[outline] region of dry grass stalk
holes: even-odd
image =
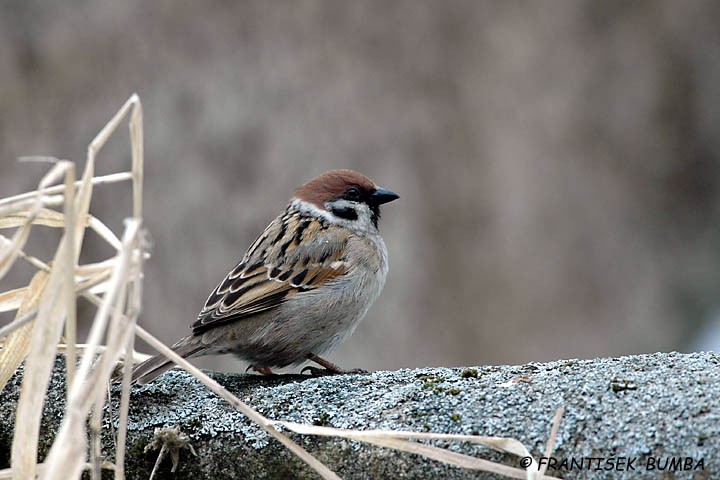
[[[453,434],[443,434],[420,432],[377,430],[350,430],[319,426],[301,424],[290,422],[276,421],[275,425],[281,425],[297,433],[303,434],[343,438],[359,441],[393,449],[421,455],[432,459],[463,468],[481,470],[499,474],[510,478],[527,479],[549,479],[557,477],[545,476],[544,471],[538,471],[538,463],[534,460],[526,470],[519,469],[425,444],[408,441],[412,439],[423,440],[460,441],[474,443],[517,456],[533,458],[522,443],[512,438]],[[555,438],[562,417],[563,409],[559,408],[553,420],[550,437],[546,451],[546,456],[551,456]]]
[[[64,290],[63,295],[66,301],[65,339],[68,346],[66,355],[67,383],[69,387],[74,383],[77,354],[75,346],[77,342],[77,311],[75,289],[75,271],[77,267],[77,260],[80,254],[81,240],[76,244],[76,236],[80,233],[81,239],[85,231],[85,226],[77,222],[76,217],[75,194],[75,166],[70,161],[66,174],[66,185],[64,209],[64,215],[66,222],[65,234],[67,238],[65,255],[68,268],[65,269]]]
[[[124,468],[130,393],[133,362],[123,361],[122,389],[119,416],[119,425],[116,440],[116,459],[115,480],[124,480]],[[128,328],[132,333],[129,337],[122,353],[124,359],[133,358],[136,322],[137,318],[141,309],[142,297],[142,263],[144,258],[141,254],[137,260],[137,265],[134,271],[131,287],[128,297],[128,314],[132,321],[130,328]],[[135,196],[136,201],[141,201],[141,197]],[[142,178],[141,174],[138,178]]]
[[[91,418],[91,425],[93,478],[99,477],[99,436],[100,412],[104,403],[105,386],[109,380],[114,366],[133,331],[132,327],[139,312],[135,310],[129,318],[125,309],[128,284],[141,276],[133,274],[133,268],[139,268],[139,262],[132,262],[133,254],[140,246],[140,218],[134,217],[126,222],[126,228],[108,289],[94,319],[88,338],[86,351],[79,366],[76,380],[69,388],[69,398],[67,412],[45,462],[49,467],[43,478],[49,479],[78,478],[85,462],[87,447],[76,439],[84,437],[84,424],[93,406],[96,413]],[[138,130],[133,125],[142,114],[138,97],[134,95],[99,133],[88,148],[88,160],[77,201],[84,205],[89,203],[91,194],[81,195],[87,185],[91,191],[93,166],[96,155],[127,113],[131,111],[131,140],[138,135]],[[142,148],[132,148],[133,167],[142,170]],[[106,350],[95,363],[95,352],[107,332]],[[143,174],[133,171],[133,184]],[[141,211],[140,207],[134,206],[134,212]],[[141,186],[133,188],[134,192],[141,190]],[[134,199],[142,199],[135,192]],[[141,252],[136,258],[142,259]]]
[[[71,298],[67,298],[68,289],[62,287],[67,278],[67,269],[72,274],[75,261],[73,251],[67,251],[74,246],[69,242],[67,231],[76,227],[66,224],[66,229],[55,255],[52,269],[40,299],[34,324],[30,348],[26,360],[21,393],[16,416],[16,422],[13,440],[11,464],[17,479],[34,478],[37,459],[37,448],[42,407],[56,355],[56,346],[59,340],[69,303],[75,301],[74,292]],[[67,172],[70,162],[58,162],[44,180],[49,182],[62,172]],[[77,212],[79,218],[84,212]],[[71,184],[65,188],[73,188]]]
[[[88,215],[93,185],[133,179],[134,200],[141,201],[142,157],[141,124],[141,111],[138,96],[133,96],[90,145],[85,169],[81,181],[75,182],[74,164],[59,160],[43,179],[35,192],[0,200],[0,228],[19,227],[12,239],[4,243],[0,255],[0,274],[4,275],[18,258],[23,258],[40,269],[47,278],[41,288],[37,280],[26,287],[2,294],[0,305],[5,311],[24,306],[11,324],[1,328],[0,335],[14,333],[3,345],[2,356],[13,355],[13,362],[3,362],[3,368],[9,370],[17,365],[28,349],[13,445],[12,470],[14,478],[31,478],[35,476],[38,430],[44,396],[53,364],[62,327],[66,328],[66,351],[69,380],[69,399],[67,420],[88,397],[73,404],[72,396],[82,382],[74,382],[76,330],[74,319],[76,294],[91,291],[99,293],[109,290],[108,279],[116,269],[117,259],[110,259],[103,265],[77,268],[77,261],[85,230],[89,226],[113,246],[118,247],[122,244],[108,227]],[[131,137],[136,142],[133,146],[133,172],[112,175],[94,179],[94,160],[97,153],[127,112],[131,112]],[[64,229],[64,234],[56,251],[53,263],[49,266],[21,251],[34,223]],[[89,366],[94,358],[93,349],[84,360],[85,376],[82,380],[100,380],[101,376],[109,378],[113,364],[104,358],[101,371],[95,370],[88,376]],[[64,445],[69,447],[85,436],[83,423],[87,416],[80,421],[81,429],[73,428],[72,440]],[[32,333],[29,349],[23,348],[13,339],[22,339],[30,329]],[[64,468],[47,468],[43,472],[50,476],[70,474]],[[100,384],[100,395],[93,397],[100,408],[104,402],[104,379]],[[64,213],[45,208],[59,204],[58,199],[63,200]],[[65,180],[63,185],[50,186],[63,175]],[[140,242],[134,236],[132,248],[137,248]],[[105,351],[118,356],[116,350],[106,347]],[[142,208],[136,205],[133,213],[141,212]],[[133,279],[137,280],[141,277],[134,274]],[[130,258],[143,258],[133,254]],[[123,289],[127,282],[122,279]]]
[[[32,334],[32,324],[28,322],[9,335],[5,340],[3,348],[0,352],[0,390],[2,390],[15,371],[24,359],[29,351]],[[47,284],[48,274],[42,271],[38,271],[33,277],[27,289],[28,294],[24,294],[21,298],[21,303],[16,315],[16,320],[23,317],[28,313],[36,309],[42,294]]]

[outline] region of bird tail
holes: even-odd
[[[157,377],[173,367],[176,364],[163,355],[157,355],[137,365],[133,370],[132,375],[132,383],[136,383],[142,385],[152,382]],[[199,342],[188,341],[193,337],[186,337],[171,347],[177,354],[184,358],[195,356],[206,348]]]

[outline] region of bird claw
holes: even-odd
[[[324,368],[315,367],[311,366],[307,366],[302,369],[300,373],[303,374],[307,371],[311,374],[309,375],[314,377],[321,376],[325,376],[334,374],[334,372]]]
[[[322,368],[311,366],[307,366],[302,369],[300,373],[303,374],[307,371],[310,372],[310,376],[324,376],[340,374],[360,374],[365,375],[370,373],[368,371],[360,368],[358,368],[347,370],[340,369],[334,370],[326,368]]]

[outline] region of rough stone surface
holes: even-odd
[[[551,470],[547,473],[564,478],[720,478],[720,356],[712,353],[660,353],[595,360],[566,360],[517,366],[486,366],[467,368],[427,368],[347,376],[312,378],[295,375],[264,377],[253,375],[213,375],[216,380],[267,417],[311,424],[363,429],[380,428],[515,437],[537,457],[544,451],[554,413],[559,405],[567,408],[558,435],[554,457],[579,460],[583,457],[634,458],[634,471],[609,471],[596,469]],[[174,370],[150,385],[132,389],[127,462],[128,478],[148,478],[158,451],[145,452],[156,427],[179,427],[189,438],[198,456],[182,449],[177,473],[171,475],[169,458],[162,465],[163,478],[316,478],[315,474],[271,438],[186,373]],[[459,469],[415,456],[349,441],[290,435],[343,478],[499,478],[493,475]],[[7,467],[22,369],[0,395],[0,468]],[[45,455],[64,408],[63,365],[59,360],[52,381],[43,422],[41,457]],[[645,468],[651,456],[658,468],[671,457],[691,457],[694,468],[702,458],[703,470],[664,472]],[[437,442],[440,446],[517,466],[519,460],[481,447]],[[109,456],[114,449],[108,434],[103,445]],[[114,399],[113,412],[117,412],[118,398]],[[110,416],[106,411],[106,433]]]

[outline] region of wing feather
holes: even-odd
[[[232,270],[210,295],[192,328],[195,335],[225,324],[276,308],[291,297],[316,288],[346,273],[348,268],[344,258],[345,246],[350,234],[347,230],[338,228],[319,219],[302,216],[296,211],[288,210],[285,214],[273,221],[247,251],[241,262]]]

